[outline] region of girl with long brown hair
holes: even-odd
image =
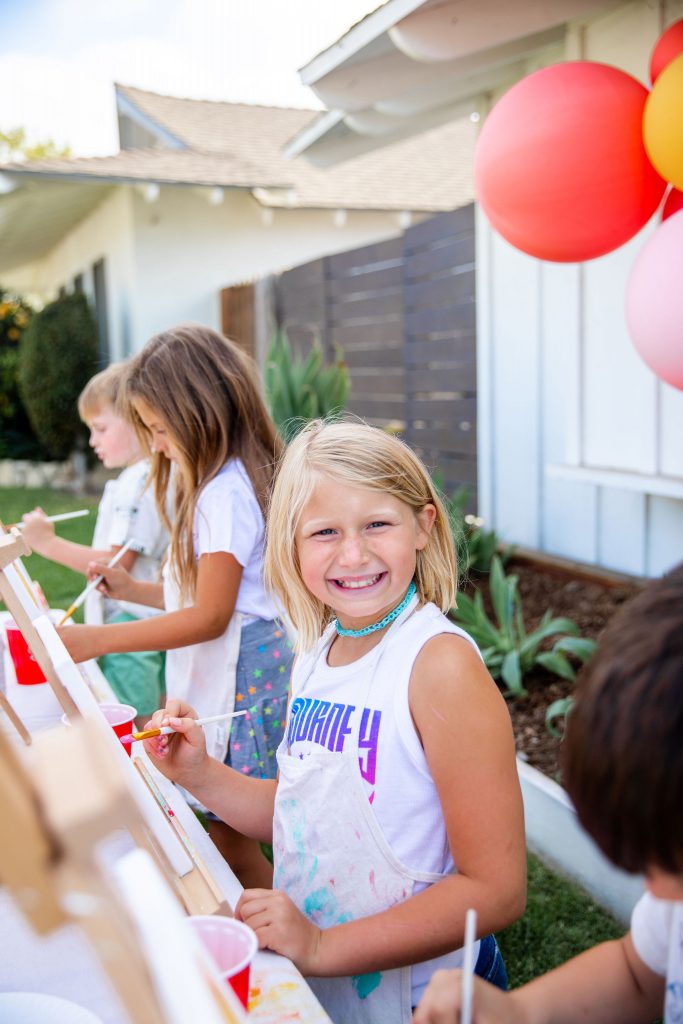
[[[162,584],[136,582],[125,571],[94,564],[91,570],[105,577],[102,587],[109,596],[163,607],[167,614],[146,621],[99,627],[72,627],[61,632],[64,642],[76,661],[119,651],[166,650],[166,691],[169,696],[187,701],[206,717],[235,709],[247,711],[232,722],[206,725],[206,740],[212,755],[255,779],[276,777],[276,752],[285,722],[287,689],[292,655],[286,632],[277,620],[277,608],[262,584],[265,509],[280,442],[262,398],[255,367],[236,345],[209,328],[189,324],[156,335],[131,362],[123,390],[123,404],[152,460],[151,476],[159,510],[172,535]],[[239,835],[222,822],[210,820],[210,835],[244,885],[271,885],[270,867],[256,842]]]

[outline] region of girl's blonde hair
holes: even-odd
[[[262,398],[257,370],[252,360],[229,340],[208,327],[192,324],[179,326],[154,336],[139,354],[130,360],[122,391],[121,407],[134,425],[144,451],[152,460],[151,474],[159,514],[171,533],[169,555],[183,599],[191,598],[195,592],[197,572],[193,535],[195,510],[200,493],[232,456],[241,459],[265,517],[275,464],[282,444]],[[178,456],[177,472],[173,475],[174,521],[168,521],[167,499],[171,478],[171,463],[164,455],[153,451],[150,435],[135,410],[134,402],[139,399],[157,414],[167,429]]]
[[[110,364],[107,368],[96,374],[90,379],[81,392],[78,399],[78,410],[81,420],[85,422],[97,415],[106,406],[116,407],[122,385],[128,366],[122,362]]]
[[[453,540],[447,513],[426,468],[410,448],[396,437],[365,423],[315,420],[307,424],[286,450],[276,476],[269,511],[264,569],[266,584],[277,595],[298,633],[297,648],[301,651],[310,650],[335,613],[308,591],[302,579],[296,544],[296,534],[301,515],[319,479],[326,478],[386,493],[408,505],[417,515],[428,503],[435,506],[437,515],[426,547],[416,553],[415,585],[421,602],[434,602],[445,614],[455,603],[457,568]]]

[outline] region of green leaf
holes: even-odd
[[[555,701],[547,708],[545,718],[546,727],[551,734],[557,737],[562,735],[555,725],[555,719],[562,717],[567,717],[574,705],[574,698],[569,696]]]
[[[509,691],[516,696],[521,696],[525,695],[527,691],[522,687],[522,675],[520,667],[519,653],[515,650],[507,652],[502,663],[501,672],[501,676]]]
[[[574,670],[562,653],[554,652],[542,652],[536,657],[536,662],[560,677],[572,681],[576,678]]]
[[[576,657],[584,663],[591,657],[595,650],[597,645],[593,639],[570,636],[568,637],[563,637],[554,644],[553,651],[559,651],[566,652]]]

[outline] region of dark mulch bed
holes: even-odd
[[[627,601],[638,593],[642,585],[635,581],[621,582],[586,579],[571,575],[569,570],[535,564],[513,559],[506,566],[506,572],[516,574],[519,579],[518,588],[522,601],[526,627],[529,632],[537,625],[546,609],[551,608],[554,616],[566,616],[577,624],[583,636],[597,639],[612,615]],[[518,752],[523,759],[547,775],[559,781],[559,756],[560,740],[550,733],[545,724],[546,709],[554,701],[572,693],[573,684],[539,668],[525,678],[524,685],[529,692],[527,697],[508,700]],[[469,592],[476,583],[487,597],[488,580],[468,582],[465,590]]]

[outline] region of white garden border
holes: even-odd
[[[611,865],[580,825],[574,808],[565,790],[539,771],[518,758],[517,763],[524,803],[527,844],[530,850],[551,867],[577,883],[624,925],[628,925],[632,909],[643,891],[643,878],[626,874]]]

